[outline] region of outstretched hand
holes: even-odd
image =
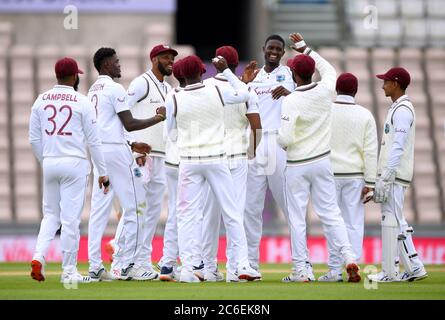
[[[254,61],[250,61],[248,65],[245,68],[242,75],[241,80],[243,82],[247,84],[248,83],[253,81],[257,75],[260,70],[257,66],[257,61],[253,60]]]
[[[298,52],[303,53],[307,46],[304,41],[303,36],[299,33],[292,33],[291,35],[290,33],[289,39],[295,44],[290,45],[290,47],[294,50]]]
[[[218,71],[219,72],[221,73],[222,72],[226,69],[228,68],[228,66],[227,62],[225,58],[221,56],[218,56],[214,58],[213,57],[212,62],[213,64]]]
[[[284,87],[282,86],[280,86],[276,88],[270,93],[272,94],[272,98],[276,100],[282,97],[289,95],[291,92]]]

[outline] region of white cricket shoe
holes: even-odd
[[[342,274],[341,270],[340,272],[332,270],[330,270],[325,274],[319,277],[318,280],[320,282],[343,282]]]
[[[315,277],[313,272],[313,268],[312,264],[308,261],[306,261],[306,264],[305,264],[308,277],[310,281],[315,281]]]
[[[245,266],[241,267],[238,267],[237,271],[238,275],[238,278],[241,280],[254,281],[261,281],[262,279],[261,273],[254,269],[249,266]]]
[[[415,267],[412,273],[410,273],[406,271],[402,274],[400,275],[399,280],[402,281],[409,281],[407,282],[418,281],[424,279],[428,277],[428,275],[423,265],[418,267]]]
[[[367,276],[368,280],[380,283],[385,283],[396,282],[400,281],[400,280],[397,273],[394,278],[388,276],[387,274],[382,271],[376,274],[371,274]]]
[[[247,280],[241,279],[238,278],[238,276],[237,272],[234,273],[227,271],[226,276],[226,282],[247,282]]]
[[[179,280],[180,282],[191,283],[197,283],[202,281],[196,276],[196,275],[193,271],[189,271],[182,269],[180,275]]]
[[[220,272],[217,270],[216,270],[212,272],[208,271],[204,274],[204,281],[213,282],[219,282],[224,281],[224,274]]]
[[[282,282],[286,283],[295,282],[308,282],[312,281],[310,280],[308,275],[306,269],[300,269],[290,273],[289,275],[283,278],[282,277]]]
[[[159,280],[159,274],[149,267],[142,267],[134,268],[134,267],[129,271],[128,275],[128,279],[126,280],[144,281],[155,280]]]
[[[88,276],[83,276],[78,272],[76,271],[72,273],[68,273],[64,272],[62,273],[60,282],[65,284],[84,283],[91,283],[91,278]]]
[[[92,282],[101,282],[99,281],[109,282],[115,280],[116,280],[116,278],[113,273],[108,272],[103,266],[100,270],[90,270],[89,273],[89,277],[90,277]]]

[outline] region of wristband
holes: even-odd
[[[297,49],[298,49],[302,48],[306,46],[306,44],[304,40],[302,40],[294,44]]]
[[[303,54],[308,55],[312,52],[312,49],[309,47],[308,47],[304,50]]]

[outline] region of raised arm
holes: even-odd
[[[319,83],[327,87],[331,93],[331,94],[335,94],[336,74],[335,68],[326,60],[317,53],[307,46],[301,34],[297,33],[292,33],[289,38],[294,44],[290,47],[300,53],[306,54],[313,58],[316,64],[316,68],[319,72],[321,77],[321,81]]]
[[[226,105],[248,102],[250,96],[247,85],[236,77],[228,67],[226,60],[222,57],[217,57],[212,60],[213,64],[219,72],[222,72],[229,82],[232,88],[219,88],[219,92],[221,93],[223,102]]]

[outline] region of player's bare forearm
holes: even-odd
[[[141,130],[155,125],[165,120],[165,108],[161,107],[158,112],[155,116],[147,119],[134,119],[130,111],[125,111],[118,113],[119,117],[125,128],[129,132],[137,130]]]

